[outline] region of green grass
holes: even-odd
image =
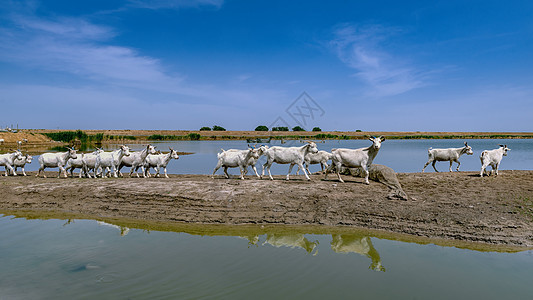
[[[182,136],[170,135],[165,135],[153,134],[155,135],[151,135],[146,139],[151,140],[161,141],[168,140],[178,140],[182,139]]]

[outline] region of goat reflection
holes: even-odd
[[[348,253],[353,252],[370,258],[372,262],[369,268],[376,271],[385,271],[385,267],[383,267],[379,254],[372,244],[370,237],[361,235],[353,234],[343,234],[339,235],[332,235],[332,239],[331,246],[332,250],[337,253]]]
[[[337,253],[356,253],[370,258],[372,262],[368,268],[377,271],[385,271],[379,254],[373,245],[370,237],[358,234],[332,234],[331,249]],[[277,248],[282,247],[299,248],[304,249],[307,253],[311,253],[314,251],[313,255],[317,255],[319,241],[310,242],[303,234],[267,234],[267,238],[261,245],[269,244]],[[249,236],[243,236],[243,238],[247,239],[249,246],[253,245],[257,246],[260,241],[260,235],[251,235]]]

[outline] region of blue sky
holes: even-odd
[[[18,124],[22,128],[99,129],[196,129],[217,124],[231,130],[251,130],[260,125],[271,125],[279,117],[291,127],[299,125],[286,109],[305,91],[324,112],[307,118],[306,130],[319,125],[323,130],[408,131],[533,131],[533,1],[261,1],[179,0],[7,1],[0,7],[0,126]]]

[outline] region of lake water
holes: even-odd
[[[425,245],[375,238],[356,231],[339,234],[308,234],[288,231],[257,234],[247,232],[240,236],[238,232],[210,236],[200,231],[194,233],[150,231],[116,226],[91,220],[29,220],[4,216],[0,220],[0,299],[7,299],[530,299],[533,294],[531,279],[533,272],[533,250],[513,253],[481,252],[429,244]]]
[[[498,139],[442,140],[386,140],[373,163],[386,165],[398,172],[420,172],[427,161],[427,151],[429,147],[438,148],[457,148],[462,147],[465,140],[473,148],[474,154],[460,156],[461,171],[480,171],[481,165],[479,157],[482,151],[498,148],[498,144],[507,144],[511,151],[502,160],[499,170],[533,170],[533,139],[512,139],[506,140]],[[151,142],[160,150],[167,153],[169,147],[181,152],[193,152],[193,155],[181,155],[178,161],[172,159],[167,168],[169,174],[211,174],[217,163],[217,154],[223,149],[245,149],[248,144],[244,141],[173,141],[171,142]],[[329,140],[322,143],[317,143],[319,150],[331,151],[332,148],[357,148],[368,147],[372,143],[367,140]],[[273,175],[285,175],[288,171],[289,166],[273,164],[271,171]],[[437,162],[436,166],[439,171],[448,171],[449,162]],[[37,171],[39,167],[36,155],[33,163],[25,169],[32,171]],[[298,146],[303,145],[301,141],[288,141],[281,146]],[[130,148],[135,151],[142,151],[142,145],[136,144],[129,144]],[[266,159],[262,156],[257,165],[258,173],[263,169],[261,165]],[[320,171],[320,165],[311,165],[310,172]],[[229,169],[230,174],[239,174],[238,168]],[[426,168],[426,172],[435,172],[430,165]],[[272,141],[271,145],[281,145],[279,141]],[[220,169],[217,174],[222,175],[224,171]],[[455,172],[456,165],[454,162],[453,168]],[[296,172],[296,166],[292,173]]]

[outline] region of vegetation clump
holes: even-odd
[[[44,135],[55,141],[68,142],[70,142],[76,139],[80,140],[82,143],[87,141],[88,137],[88,135],[84,132],[80,130],[76,130],[78,131],[66,131],[47,133],[43,133],[43,136]]]
[[[201,136],[200,134],[196,133],[189,133],[187,136],[188,139],[193,140],[200,140]]]
[[[151,135],[146,139],[151,140],[157,141],[170,140],[178,140],[179,138],[178,136],[172,135],[167,135],[153,134],[155,135]]]
[[[292,131],[305,131],[305,129],[303,129],[303,128],[299,126],[296,126],[292,128]]]
[[[258,125],[255,129],[255,131],[267,131],[269,130],[267,126],[261,125],[259,127]]]
[[[204,126],[205,127],[201,127],[200,130],[201,131],[211,131],[211,128],[210,127]]]
[[[321,132],[322,131],[320,127],[315,127],[311,130],[314,132]]]
[[[216,125],[214,125],[212,129],[214,131],[225,131],[227,130],[223,127]]]
[[[314,137],[317,139],[335,139],[339,137],[337,135],[329,134],[320,133],[320,134],[315,135]]]
[[[288,127],[272,127],[272,129],[270,130],[275,131],[289,131]]]

